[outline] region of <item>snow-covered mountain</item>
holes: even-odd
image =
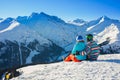
[[[120,24],[119,20],[111,19],[106,16],[103,16],[101,17],[96,20],[90,21],[87,25],[90,27],[86,29],[88,30],[86,31],[92,32],[97,34],[98,33],[104,30],[104,29],[112,24],[118,25],[119,28]]]
[[[0,21],[0,30],[6,29],[11,23],[12,25],[12,23],[14,19],[9,17],[10,18],[5,19],[5,20],[1,18]]]
[[[7,24],[7,20],[9,25],[10,26],[6,25],[7,26],[3,25],[7,28],[0,30],[0,63],[1,64],[0,66],[1,70],[3,68],[15,67],[16,66],[34,63],[48,63],[62,60],[62,56],[65,54],[65,50],[69,49],[71,48],[66,48],[71,46],[69,45],[73,45],[75,40],[74,40],[78,30],[79,32],[80,30],[79,26],[71,25],[66,23],[62,20],[55,16],[50,16],[42,12],[43,13],[33,13],[29,16],[19,17],[15,19],[9,18],[11,19],[4,19],[6,20],[1,23],[1,26],[4,22],[5,23]],[[10,66],[7,65],[9,64]],[[15,61],[16,59],[16,63]]]
[[[120,50],[120,42],[119,44],[120,40],[119,42],[120,38],[120,21],[119,20],[111,19],[105,16],[102,17],[96,20],[91,21],[86,25],[88,26],[90,26],[86,28],[87,33],[93,33],[95,36],[95,40],[99,43],[103,43],[101,42],[105,41],[106,38],[110,37],[110,39],[111,39],[109,44],[105,46],[104,45],[104,49],[105,53],[118,53]]]
[[[83,20],[84,19],[75,19],[77,20],[68,21],[68,23],[80,26],[86,24],[88,22]]]
[[[87,61],[77,62],[79,63],[71,62],[64,62],[49,64],[44,64],[31,66],[25,67],[18,69],[18,71],[23,72],[21,73],[23,74],[18,77],[11,79],[12,80],[119,80],[120,76],[120,68],[119,70],[120,62],[120,54],[111,54],[109,55],[100,55],[98,59],[98,61],[92,61],[94,62]]]
[[[2,20],[4,19],[0,18],[0,22],[2,22]]]
[[[1,63],[0,67],[1,69],[5,68],[14,67],[16,66],[34,63],[48,63],[52,62],[61,61],[63,56],[67,55],[69,53],[65,53],[66,51],[70,51],[72,48],[75,42],[75,39],[76,35],[82,35],[84,38],[85,40],[85,36],[87,33],[91,33],[95,35],[95,40],[99,43],[103,42],[107,37],[110,37],[111,39],[110,44],[109,44],[106,46],[104,46],[105,48],[104,52],[108,52],[108,53],[112,52],[116,50],[116,52],[120,52],[120,47],[119,43],[120,37],[120,21],[108,18],[109,17],[104,16],[97,19],[89,22],[79,19],[72,21],[76,24],[68,23],[67,23],[63,20],[55,16],[51,16],[42,12],[40,13],[33,13],[29,16],[19,16],[15,19],[11,18],[3,19],[0,20],[0,65]],[[81,25],[75,25],[77,24],[83,24]],[[117,47],[115,48],[111,48],[115,46]],[[114,34],[113,36],[110,34]],[[109,50],[110,48],[111,50],[111,51]],[[8,65],[9,63],[9,67]]]
[[[91,33],[94,34],[95,38],[94,39],[99,43],[101,43],[106,40],[106,38],[110,37],[109,38],[111,39],[109,44],[105,46],[103,46],[103,53],[119,53],[120,51],[120,21],[115,19],[110,19],[110,18],[106,16],[103,16],[95,20],[93,20],[88,22],[88,21],[85,22],[84,20],[78,19],[74,21],[70,22],[75,25],[79,23],[81,24],[82,21],[84,23],[81,25],[79,25],[85,34]]]

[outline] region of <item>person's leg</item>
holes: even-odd
[[[77,59],[74,55],[72,55],[70,56],[72,61],[77,62],[81,62],[81,61]]]
[[[67,62],[71,61],[71,55],[73,54],[71,54],[67,57],[66,57],[64,61]]]
[[[71,61],[71,60],[75,62],[82,62],[76,58],[73,54],[71,54],[67,57],[66,58],[64,61],[67,62]]]
[[[90,58],[90,56],[88,54],[86,57],[87,62]]]
[[[81,60],[78,60],[75,56],[73,59],[74,62],[81,62]]]

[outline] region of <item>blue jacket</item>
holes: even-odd
[[[83,50],[84,52],[86,45],[85,47],[85,42],[76,42],[76,44],[74,46],[71,54],[76,54],[76,53],[78,50],[81,54]],[[86,58],[86,54],[82,55],[75,55],[75,57],[79,60],[85,60]]]

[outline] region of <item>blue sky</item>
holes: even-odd
[[[0,0],[0,17],[3,18],[11,17],[16,18],[18,16],[27,16],[31,15],[32,12],[38,12],[36,13],[45,12],[47,14],[57,16],[62,19],[67,21],[72,20],[78,18],[83,19],[89,21],[89,20],[93,20],[105,15],[111,18],[120,20],[120,0]]]

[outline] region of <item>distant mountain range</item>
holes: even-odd
[[[109,44],[105,46],[103,46],[103,52],[106,53],[116,53],[120,52],[120,22],[119,20],[111,19],[106,16],[103,16],[95,20],[91,21],[85,21],[81,19],[77,19],[72,21],[66,22],[63,20],[55,16],[51,16],[43,12],[39,13],[33,13],[29,16],[19,16],[16,18],[10,18],[4,19],[0,18],[0,65],[1,63],[0,68],[1,69],[13,67],[34,63],[34,64],[39,63],[48,63],[52,62],[61,61],[63,56],[67,55],[69,53],[64,53],[71,50],[75,42],[75,37],[78,35],[82,35],[86,41],[85,36],[85,35],[89,33],[94,34],[95,38],[95,39],[98,43],[102,43],[108,37],[110,37],[111,40]]]

